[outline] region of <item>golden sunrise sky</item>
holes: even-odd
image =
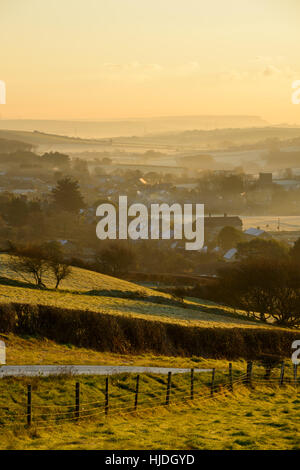
[[[273,123],[287,122],[300,124],[300,105],[291,104],[292,82],[300,78],[300,0],[26,0],[0,0],[0,22],[1,56],[0,79],[7,83],[7,104],[0,107],[1,118],[84,119],[95,119],[206,114],[256,114]]]

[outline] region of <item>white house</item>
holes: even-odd
[[[235,248],[231,248],[231,249],[227,251],[224,255],[225,256],[223,256],[226,261],[232,261],[234,260],[238,250]]]

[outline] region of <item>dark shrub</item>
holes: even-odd
[[[7,304],[1,304],[0,307],[0,332],[3,333],[7,333],[14,332],[16,328],[17,319],[15,311],[13,305]]]

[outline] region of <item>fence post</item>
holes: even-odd
[[[265,378],[266,380],[270,380],[271,374],[271,366],[272,365],[268,364],[266,366],[266,371]]]
[[[105,413],[106,417],[108,415],[109,407],[109,384],[108,377],[106,377],[105,388]]]
[[[32,418],[32,388],[30,384],[28,384],[27,389],[27,425],[30,426],[31,426]]]
[[[297,364],[294,364],[294,383],[296,389],[297,387]]]
[[[279,382],[280,386],[282,386],[284,381],[284,372],[285,364],[283,360],[281,364],[280,380]]]
[[[194,370],[192,367],[191,372],[191,384],[190,397],[192,401],[194,398]]]
[[[139,380],[140,376],[138,375],[137,374],[136,381],[136,385],[135,396],[135,400],[134,409],[137,410],[138,402],[139,385]]]
[[[76,382],[75,389],[75,417],[77,421],[79,419],[80,411],[80,383],[78,382]]]
[[[211,389],[211,398],[214,394],[215,380],[215,368],[212,369],[212,374]]]
[[[233,391],[233,378],[232,363],[229,363],[229,389],[232,393]]]
[[[248,361],[247,364],[247,370],[246,383],[250,388],[252,385],[252,373],[253,363],[250,361]]]
[[[170,399],[171,383],[171,377],[172,373],[170,372],[168,372],[168,380],[167,384],[166,399],[166,403],[164,404],[169,405]]]

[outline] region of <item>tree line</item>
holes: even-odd
[[[288,247],[274,240],[255,239],[248,242],[237,243],[238,257],[236,262],[228,264],[219,269],[217,282],[208,294],[234,307],[245,310],[249,318],[255,319],[264,322],[271,322],[283,326],[296,327],[300,326],[300,237],[292,248],[288,249]]]

